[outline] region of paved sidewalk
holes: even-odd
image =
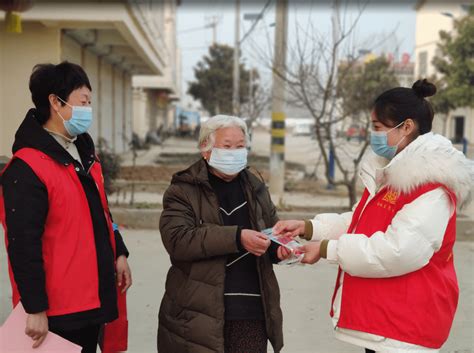
[[[282,294],[282,307],[284,315],[284,324],[285,346],[283,353],[363,353],[362,349],[334,340],[332,333],[333,329],[328,315],[328,309],[336,274],[336,268],[322,261],[316,265],[301,267],[275,267]],[[129,293],[130,353],[151,353],[156,352],[157,313],[164,289],[165,278],[169,267],[169,259],[162,245],[158,231],[136,230],[124,230],[124,238],[131,253],[130,262],[133,272],[134,284]],[[441,352],[474,353],[474,242],[458,242],[455,248],[455,258],[461,293],[458,309],[450,338]],[[2,322],[10,309],[9,302],[9,285],[7,281],[5,251],[4,246],[0,246],[0,322]],[[0,230],[0,238],[4,236]]]

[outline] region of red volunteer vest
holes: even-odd
[[[337,326],[342,328],[360,331],[426,347],[437,349],[447,340],[458,302],[459,292],[452,252],[456,234],[456,215],[454,212],[449,221],[441,248],[432,257],[427,265],[417,271],[397,277],[385,278],[361,278],[344,273],[341,303],[340,316]],[[369,194],[366,189],[354,214],[348,233],[371,235],[378,231],[386,231],[396,213],[404,206],[423,194],[442,186],[449,194],[455,206],[456,199],[453,193],[441,184],[428,184],[420,187],[407,194],[401,194],[387,188],[382,189],[374,198],[367,203]],[[333,300],[338,289],[341,270],[339,269]]]
[[[63,165],[36,149],[24,148],[15,153],[12,159],[19,158],[28,164],[47,189],[49,201],[49,208],[42,239],[42,246],[46,285],[49,307],[47,315],[52,316],[69,314],[94,309],[100,307],[97,261],[93,226],[87,199],[73,164]],[[106,218],[109,226],[110,241],[115,255],[115,239],[107,203],[100,163],[94,163],[90,172],[98,188]],[[3,196],[0,187],[0,218],[5,230],[5,240],[8,247],[7,229],[5,219],[5,213]],[[12,285],[13,301],[14,307],[19,302],[20,298],[9,264],[10,280]]]

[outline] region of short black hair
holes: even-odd
[[[55,94],[65,101],[67,101],[70,94],[75,90],[85,86],[90,90],[92,89],[87,75],[81,66],[65,61],[57,65],[51,64],[38,64],[34,66],[29,82],[29,88],[31,93],[32,99],[37,111],[36,117],[41,125],[45,124],[49,118],[50,111],[49,94]],[[62,106],[65,104],[61,102]]]
[[[376,98],[374,105],[374,110],[377,120],[389,127],[393,127],[398,125],[410,118],[414,120],[418,126],[418,131],[420,135],[424,134],[431,131],[434,116],[434,112],[430,102],[424,98],[432,96],[436,93],[436,86],[425,79],[414,82],[412,88],[400,87],[394,88],[386,91]]]

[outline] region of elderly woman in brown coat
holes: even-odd
[[[258,231],[273,226],[278,220],[277,213],[264,183],[247,169],[247,152],[248,136],[245,121],[236,117],[218,115],[208,120],[201,128],[199,142],[202,158],[185,170],[175,174],[163,200],[163,211],[160,221],[160,229],[164,245],[170,256],[172,265],[168,273],[165,292],[159,312],[158,349],[159,353],[266,353],[268,339],[276,353],[283,347],[282,322],[279,287],[271,265],[289,257],[289,252],[271,242]]]

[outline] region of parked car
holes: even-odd
[[[345,135],[347,141],[354,139],[361,141],[365,139],[367,135],[367,132],[365,128],[355,124],[353,124],[346,130]]]
[[[314,126],[313,124],[305,123],[297,123],[293,129],[292,133],[294,137],[295,136],[309,136],[314,135]]]
[[[200,121],[201,121],[199,112],[195,111],[190,111],[182,109],[177,106],[175,116],[175,128],[177,136],[184,137],[191,137],[196,138],[200,128]]]

